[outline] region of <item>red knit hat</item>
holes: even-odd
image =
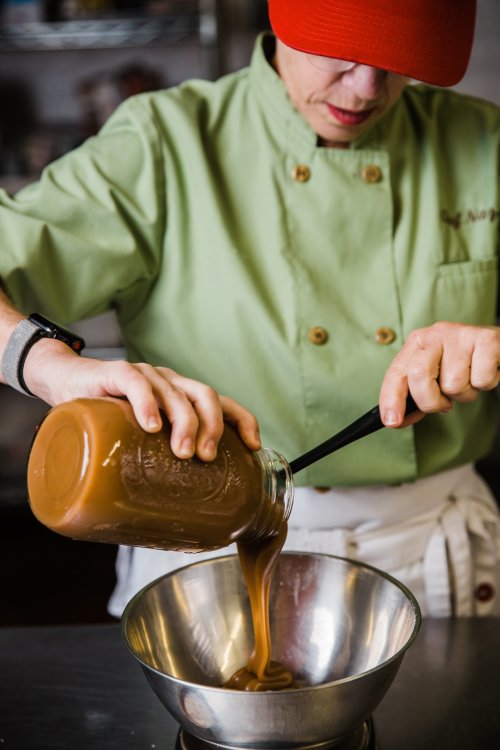
[[[287,45],[300,51],[352,61],[391,71],[439,86],[450,86],[459,82],[464,74],[470,57],[475,23],[476,0],[269,0],[269,15],[272,28],[277,37]]]

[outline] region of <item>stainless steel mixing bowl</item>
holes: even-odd
[[[208,742],[246,748],[290,748],[328,742],[354,732],[371,714],[389,688],[406,651],[417,635],[421,619],[418,603],[408,589],[385,573],[357,562],[321,554],[282,553],[271,590],[270,606],[273,658],[287,666],[306,687],[279,692],[250,693],[221,689],[221,685],[246,662],[254,643],[249,603],[237,556],[226,556],[190,565],[158,579],[140,591],[128,605],[122,619],[122,630],[127,646],[141,664],[150,683],[160,700],[188,733]]]

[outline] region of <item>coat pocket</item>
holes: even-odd
[[[470,260],[440,265],[436,274],[433,317],[435,321],[447,320],[475,325],[492,325],[496,324],[498,293],[498,257]]]

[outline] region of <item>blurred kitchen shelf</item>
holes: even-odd
[[[0,30],[0,50],[25,51],[76,49],[101,49],[121,47],[136,47],[167,43],[172,44],[196,35],[206,43],[212,41],[206,31],[207,24],[203,25],[203,19],[193,12],[161,19],[153,18],[89,20],[67,21],[54,23],[38,22],[6,26]]]
[[[109,15],[92,18],[52,21],[26,21],[15,23],[6,21],[0,28],[0,51],[18,51],[102,49],[122,47],[140,47],[165,44],[171,44],[194,38],[204,46],[215,46],[218,42],[220,7],[220,0],[170,0],[163,15],[149,15],[140,9],[145,4],[137,3],[137,10],[124,13],[118,10]]]

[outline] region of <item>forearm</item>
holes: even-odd
[[[24,316],[18,311],[16,309],[4,292],[0,282],[0,360],[3,355],[7,342],[11,335],[15,327]],[[1,382],[5,382],[2,375],[0,373],[0,378]]]

